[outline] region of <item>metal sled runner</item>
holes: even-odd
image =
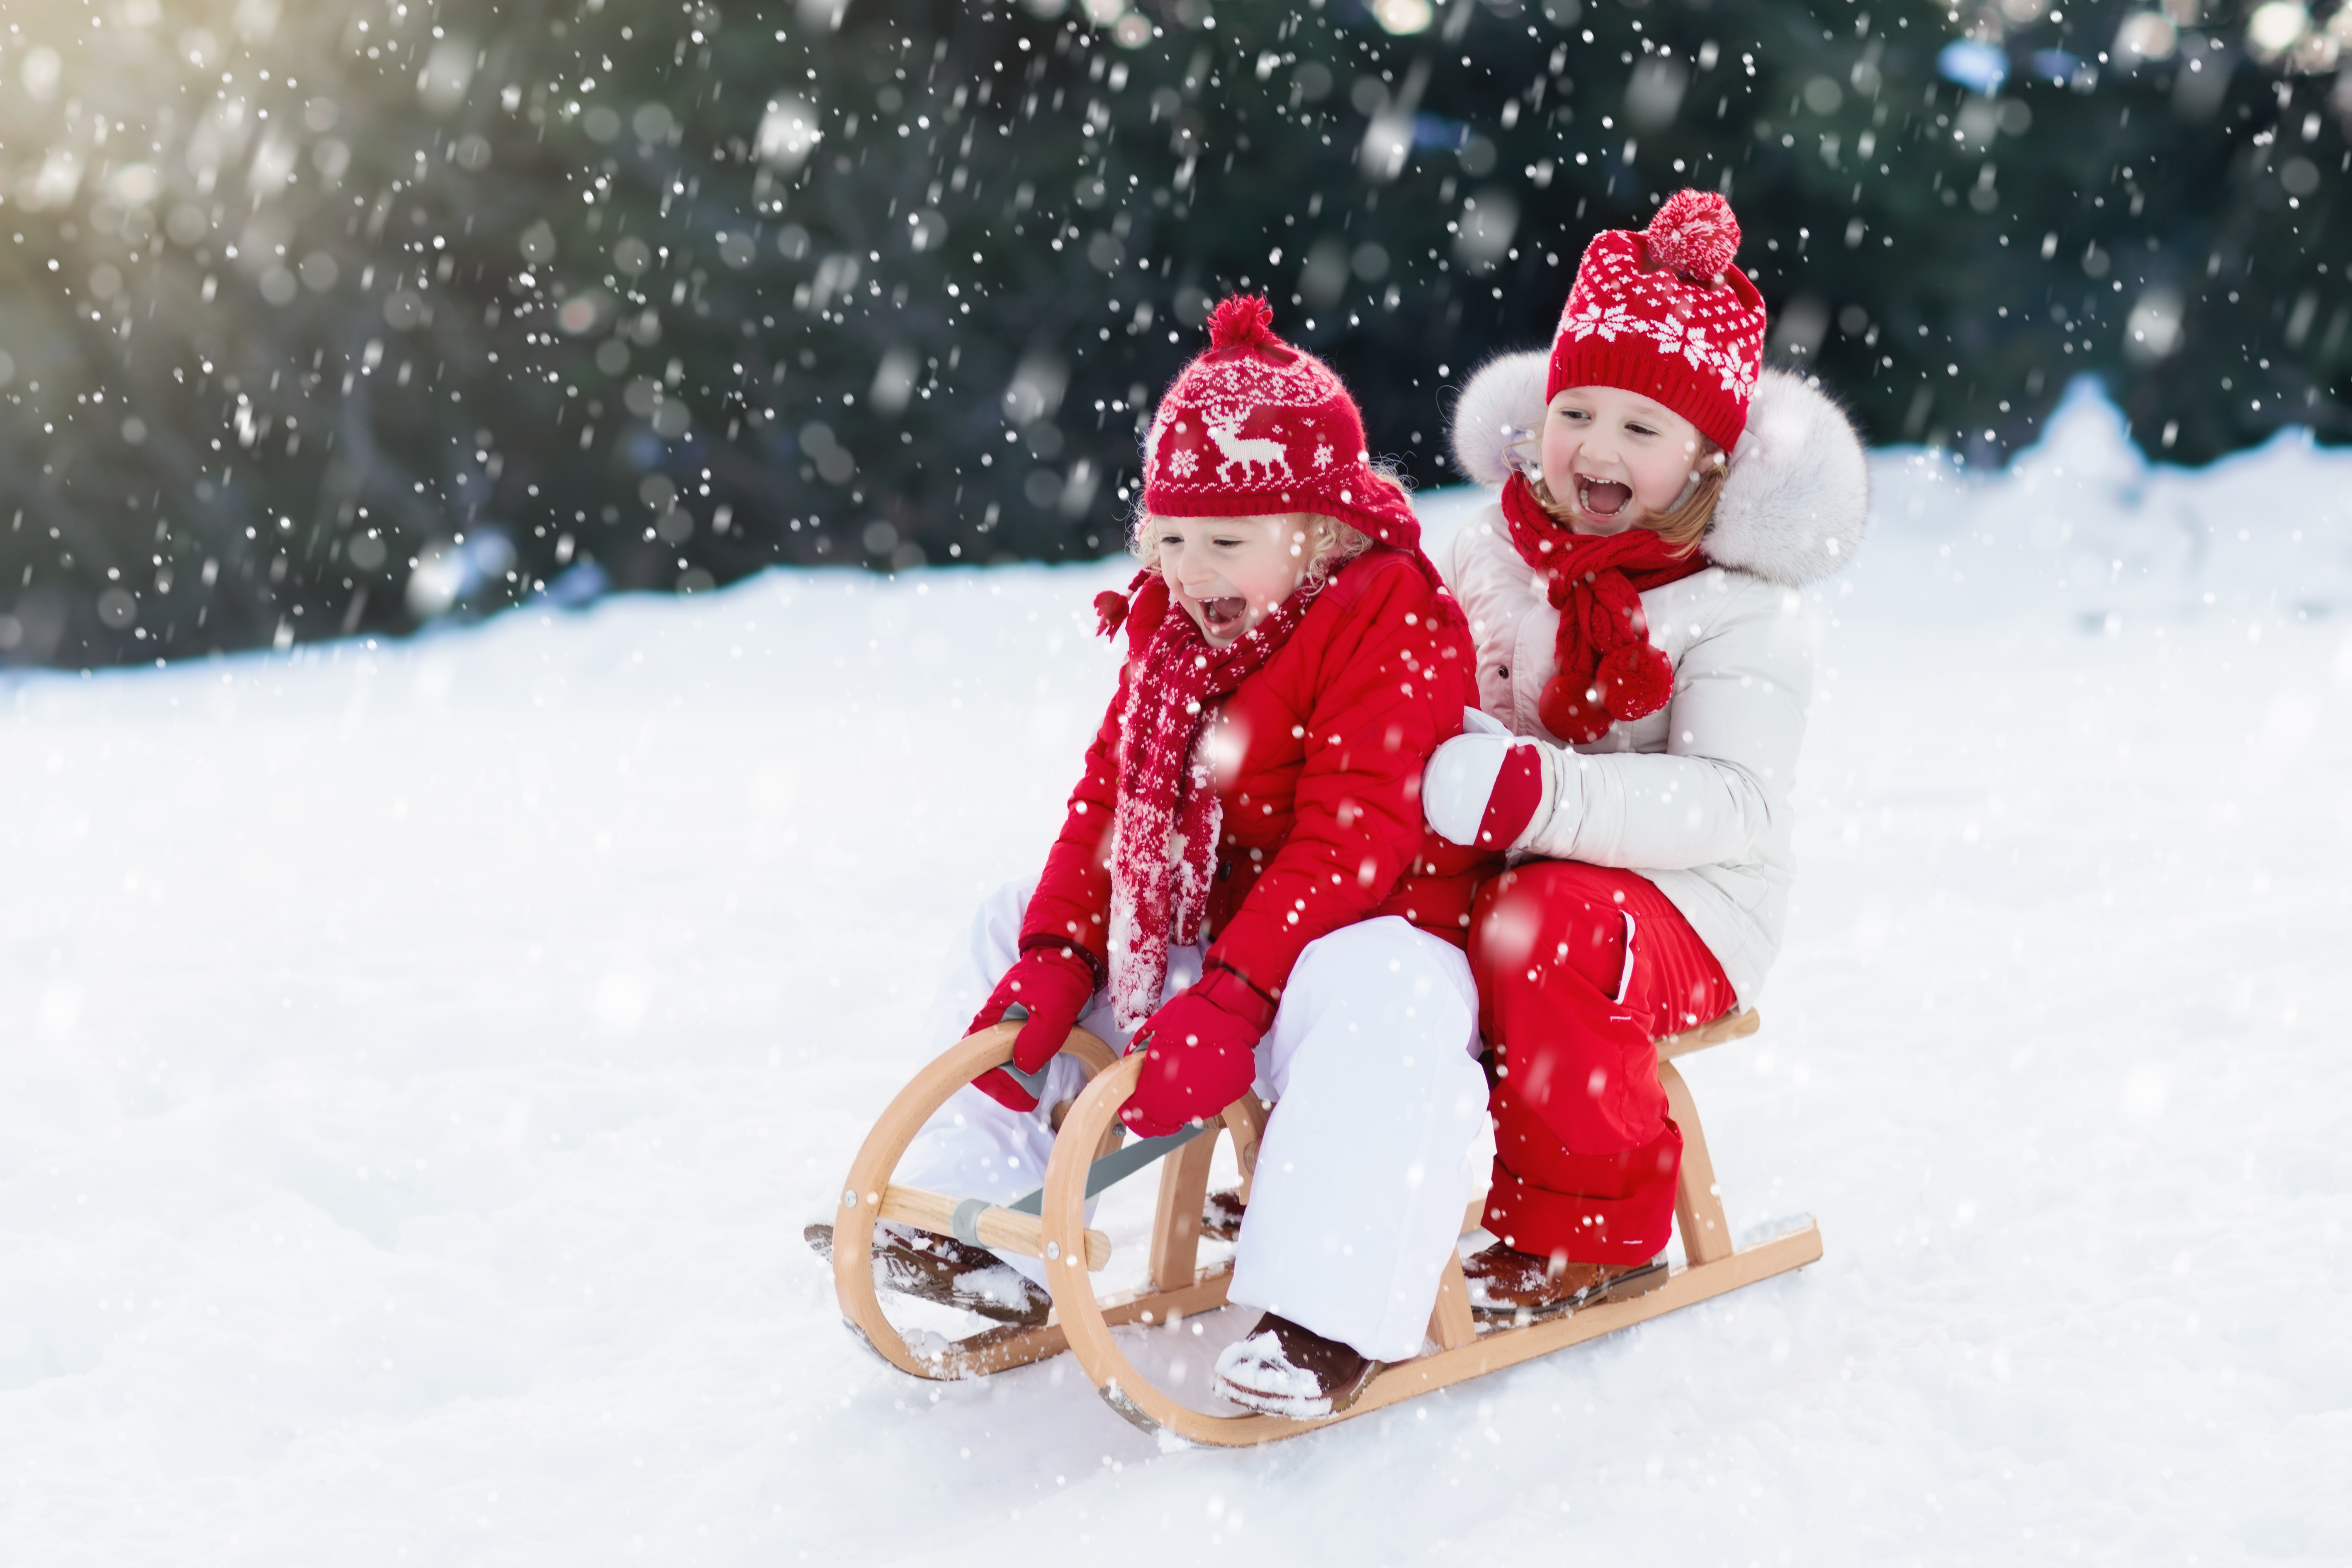
[[[1687,1260],[1651,1292],[1524,1324],[1476,1321],[1458,1257],[1446,1262],[1428,1331],[1435,1351],[1384,1368],[1348,1411],[1316,1420],[1206,1412],[1183,1404],[1140,1375],[1110,1331],[1120,1325],[1162,1325],[1223,1306],[1232,1267],[1197,1268],[1202,1209],[1218,1136],[1232,1138],[1245,1197],[1267,1109],[1247,1093],[1202,1135],[1120,1149],[1117,1110],[1135,1087],[1141,1058],[1117,1059],[1101,1039],[1078,1029],[1066,1047],[1090,1079],[1060,1123],[1037,1214],[891,1184],[890,1174],[924,1121],[948,1097],[980,1074],[1010,1062],[1018,1025],[1002,1024],[960,1041],[918,1075],[888,1105],[853,1162],[835,1216],[832,1257],[836,1293],[848,1325],[893,1365],[923,1379],[972,1378],[1071,1351],[1105,1400],[1136,1425],[1211,1446],[1247,1446],[1295,1435],[1559,1350],[1820,1259],[1823,1248],[1813,1221],[1742,1249],[1732,1247],[1700,1121],[1674,1058],[1755,1033],[1760,1021],[1752,1009],[1657,1041],[1660,1078],[1685,1142],[1675,1215]],[[885,1219],[1045,1260],[1055,1311],[1043,1326],[993,1328],[932,1350],[918,1350],[883,1316],[870,1257],[874,1227]],[[1158,1154],[1162,1164],[1144,1288],[1098,1296],[1093,1278],[1111,1255],[1109,1238],[1085,1226],[1086,1199]],[[1464,1232],[1478,1227],[1484,1200],[1474,1200],[1464,1218]]]

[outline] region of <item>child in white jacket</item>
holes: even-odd
[[[1497,1079],[1491,1102],[1498,1145],[1484,1223],[1501,1239],[1467,1261],[1474,1304],[1491,1315],[1554,1312],[1661,1283],[1682,1145],[1657,1077],[1653,1040],[1752,1003],[1780,943],[1791,877],[1790,793],[1811,688],[1812,648],[1801,587],[1849,560],[1864,525],[1866,473],[1859,439],[1841,412],[1804,380],[1761,369],[1765,307],[1734,261],[1738,226],[1721,196],[1685,190],[1665,204],[1645,233],[1604,232],[1587,248],[1549,354],[1508,356],[1479,372],[1458,406],[1454,443],[1464,469],[1503,493],[1458,534],[1439,565],[1473,622],[1482,706],[1499,725],[1445,743],[1430,763],[1423,802],[1432,827],[1453,841],[1511,851],[1514,868],[1485,886],[1475,910],[1471,954]]]

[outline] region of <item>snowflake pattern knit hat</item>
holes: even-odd
[[[1211,346],[1180,374],[1160,403],[1145,437],[1143,507],[1150,514],[1165,517],[1242,517],[1306,511],[1334,517],[1386,544],[1417,552],[1420,526],[1403,494],[1370,468],[1360,413],[1338,376],[1319,360],[1284,342],[1272,330],[1273,310],[1262,297],[1235,295],[1219,303],[1209,318]]]
[[[1607,385],[1646,396],[1678,413],[1727,454],[1738,443],[1760,371],[1767,313],[1759,292],[1733,262],[1741,236],[1727,200],[1713,193],[1685,188],[1665,202],[1644,232],[1603,231],[1585,249],[1555,337],[1547,383],[1547,400],[1567,387]]]

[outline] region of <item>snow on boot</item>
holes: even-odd
[[[1668,1281],[1664,1258],[1639,1265],[1615,1266],[1570,1261],[1560,1252],[1547,1258],[1517,1251],[1498,1240],[1464,1261],[1464,1270],[1474,1314],[1483,1317],[1528,1320],[1571,1312],[1581,1307],[1647,1294]]]
[[[1327,1339],[1270,1311],[1263,1316],[1250,1332],[1219,1354],[1212,1384],[1214,1393],[1246,1409],[1295,1419],[1314,1419],[1344,1412],[1355,1403],[1381,1366],[1344,1343]]]
[[[887,1222],[877,1227],[872,1255],[877,1289],[970,1311],[1002,1323],[1034,1328],[1045,1321],[1052,1306],[1050,1295],[987,1249],[970,1246],[949,1237]],[[835,1236],[831,1226],[811,1225],[803,1235],[814,1250],[830,1261]]]

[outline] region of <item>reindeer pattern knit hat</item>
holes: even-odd
[[[1170,518],[1258,516],[1304,511],[1331,516],[1387,544],[1418,553],[1420,525],[1402,493],[1370,468],[1360,413],[1338,376],[1321,361],[1284,342],[1272,330],[1272,307],[1259,296],[1234,296],[1218,304],[1208,321],[1211,346],[1181,373],[1160,402],[1145,437],[1143,507],[1148,513]]]
[[[1767,313],[1759,292],[1733,262],[1741,235],[1727,200],[1714,193],[1685,188],[1664,204],[1645,231],[1604,230],[1586,248],[1555,336],[1547,380],[1547,400],[1570,387],[1606,385],[1648,397],[1686,418],[1727,454],[1738,445],[1760,372]]]

